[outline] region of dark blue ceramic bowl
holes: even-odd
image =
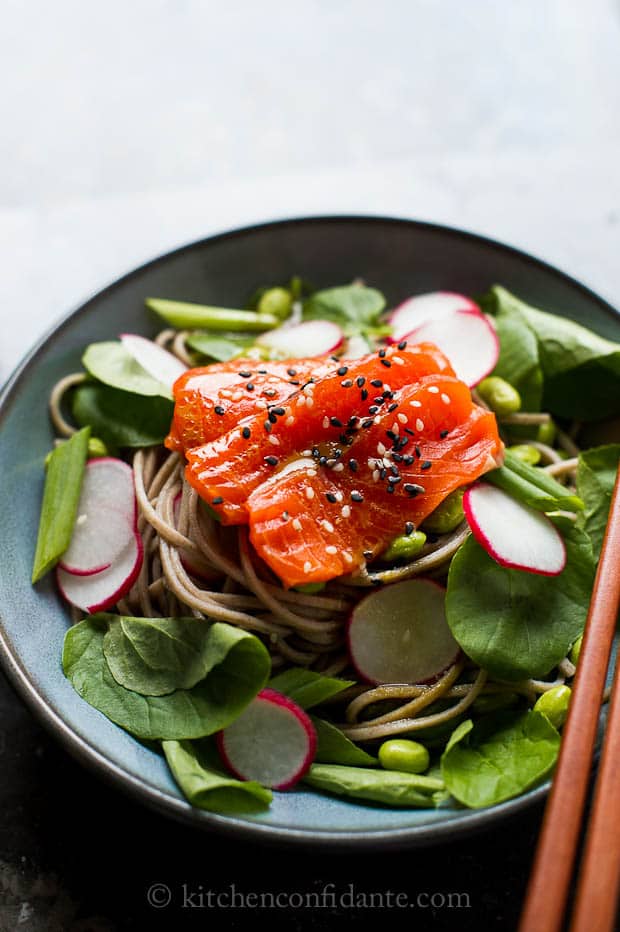
[[[150,295],[239,307],[258,284],[281,281],[299,273],[318,287],[338,284],[359,276],[384,291],[392,304],[413,293],[441,289],[476,294],[497,282],[540,307],[580,321],[605,336],[620,340],[620,317],[608,304],[570,277],[525,254],[496,242],[452,229],[411,221],[366,217],[329,217],[303,219],[260,225],[205,239],[156,259],[120,279],[77,309],[40,342],[12,376],[0,399],[0,545],[3,563],[0,578],[0,657],[7,674],[32,710],[74,756],[145,804],[202,828],[219,829],[241,838],[360,847],[409,846],[439,841],[495,823],[544,797],[547,783],[518,798],[484,811],[451,809],[415,811],[357,804],[305,790],[276,794],[270,811],[254,817],[227,817],[192,809],[181,796],[163,759],[120,729],[79,698],[61,672],[61,649],[69,617],[49,578],[32,588],[30,576],[43,478],[43,461],[52,439],[46,404],[49,389],[59,377],[79,368],[82,351],[89,342],[112,338],[124,330],[153,335],[158,326],[144,309],[144,297]]]

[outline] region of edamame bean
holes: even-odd
[[[498,416],[513,414],[517,412],[521,409],[521,398],[517,390],[508,381],[496,376],[492,376],[483,380],[477,387],[477,391],[480,396]]]
[[[421,550],[426,542],[426,535],[421,531],[415,531],[409,535],[402,535],[393,539],[381,556],[381,559],[385,561],[406,560],[414,558]]]
[[[405,739],[392,739],[384,742],[380,747],[378,753],[380,763],[384,769],[401,771],[419,774],[427,770],[430,762],[430,756],[428,751],[421,743]]]
[[[534,711],[544,714],[553,726],[558,729],[562,727],[567,718],[568,710],[571,694],[571,689],[565,685],[558,685],[546,691],[539,697],[534,706]]]
[[[522,461],[530,465],[535,466],[540,462],[541,456],[541,452],[535,447],[525,444],[519,444],[507,448],[512,454]]]
[[[579,636],[572,646],[569,655],[569,659],[574,666],[577,666],[579,658],[583,640],[583,636]]]
[[[538,426],[537,437],[538,442],[548,445],[552,445],[555,439],[556,433],[556,424],[550,419],[549,421]]]
[[[321,591],[325,588],[325,582],[316,582],[314,583],[310,583],[298,585],[293,587],[297,591],[301,593],[308,594],[315,594]]]
[[[97,458],[109,456],[109,450],[105,443],[99,437],[91,437],[88,442],[87,458]]]
[[[273,287],[264,292],[258,303],[257,310],[259,314],[263,314],[272,315],[281,319],[284,319],[289,316],[292,308],[293,299],[291,293],[286,289],[282,287]]]
[[[442,534],[452,532],[464,520],[464,513],[462,504],[464,492],[464,489],[457,489],[445,498],[443,502],[425,519],[422,526],[427,531],[434,534]]]

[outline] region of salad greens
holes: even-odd
[[[134,392],[122,391],[97,382],[86,382],[75,389],[72,402],[72,411],[75,421],[81,426],[90,426],[94,434],[101,438],[107,446],[134,448],[154,445],[162,443],[168,433],[173,411],[173,402],[164,397],[139,395]]]
[[[303,781],[312,787],[348,797],[364,799],[392,806],[423,808],[433,808],[435,804],[434,793],[442,794],[445,787],[443,780],[428,776],[396,771],[318,763],[311,766]]]
[[[314,671],[299,667],[292,667],[271,678],[269,682],[269,687],[287,696],[297,703],[302,709],[307,709],[326,701],[348,687],[355,685],[355,681],[325,676]]]
[[[347,336],[359,333],[377,335],[377,331],[385,335],[385,328],[380,327],[380,316],[386,305],[386,300],[382,293],[376,289],[357,284],[331,288],[316,292],[306,299],[303,306],[303,319],[330,320],[340,325]]]
[[[378,764],[378,760],[346,737],[341,730],[331,723],[322,719],[312,716],[312,721],[316,730],[318,742],[315,757],[315,762],[359,766],[372,766]]]
[[[168,388],[150,375],[143,368],[120,342],[112,341],[91,344],[87,349],[82,358],[83,366],[91,376],[102,383],[119,390],[141,396],[159,396],[172,400],[172,395]]]
[[[576,481],[577,489],[585,504],[585,508],[580,517],[580,525],[589,536],[593,547],[595,558],[600,553],[607,521],[615,479],[620,459],[620,444],[612,444],[584,451],[579,455]]]

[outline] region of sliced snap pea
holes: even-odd
[[[517,390],[507,381],[497,376],[490,376],[478,384],[477,391],[480,396],[497,415],[501,416],[516,413],[521,409],[521,398]]]
[[[408,535],[402,535],[393,539],[381,556],[381,560],[387,561],[412,559],[420,552],[426,542],[426,534],[421,531],[415,531]]]
[[[464,513],[462,504],[464,492],[464,489],[457,489],[445,498],[443,502],[429,515],[425,519],[422,525],[426,531],[435,534],[439,534],[448,533],[456,529],[460,523],[464,520]]]
[[[250,311],[153,298],[146,298],[145,305],[160,316],[171,326],[178,329],[203,329],[223,331],[248,331],[259,332],[273,329],[280,325],[280,319],[271,314],[262,314]]]
[[[405,739],[391,739],[384,742],[379,748],[378,755],[380,763],[384,769],[419,774],[427,770],[430,762],[430,756],[426,747],[418,742]]]
[[[539,697],[534,706],[534,711],[544,714],[553,726],[557,729],[561,728],[567,717],[569,704],[571,696],[571,688],[565,685],[558,685],[545,692]]]
[[[293,303],[293,298],[290,292],[286,289],[282,287],[273,287],[264,292],[258,302],[257,310],[258,314],[266,315],[272,315],[282,320],[286,318],[290,315]]]
[[[519,444],[507,448],[512,454],[523,462],[524,462],[536,467],[540,461],[541,457],[541,452],[535,447],[525,444]]]
[[[577,639],[572,646],[569,655],[569,659],[574,666],[577,666],[581,650],[583,639],[583,634],[577,638]]]

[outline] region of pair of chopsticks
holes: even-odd
[[[579,841],[600,710],[620,599],[620,470],[612,499],[607,527],[598,567],[567,721],[563,734],[559,759],[546,810],[518,932],[556,932],[562,927]],[[614,929],[620,881],[620,661],[616,666],[612,697],[594,795],[576,887],[570,932],[610,932]]]

